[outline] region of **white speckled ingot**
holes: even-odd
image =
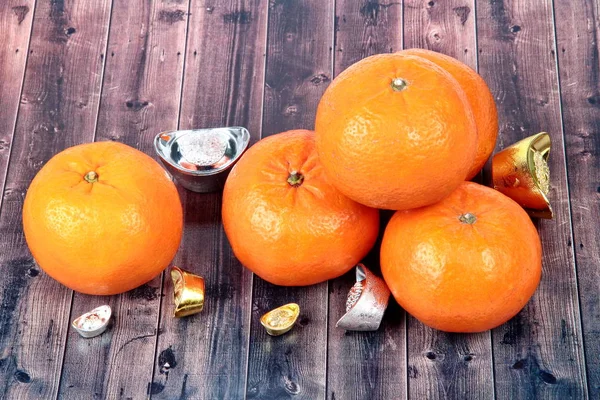
[[[73,328],[84,338],[91,338],[102,334],[107,328],[112,313],[110,305],[102,305],[86,313],[75,319],[72,323]]]

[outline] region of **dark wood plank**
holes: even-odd
[[[327,327],[328,287],[326,283],[301,288],[281,287],[269,284],[255,275],[253,289],[252,314],[248,372],[247,397],[259,399],[279,399],[292,398],[316,400],[326,398]],[[314,129],[314,119],[318,102],[332,75],[332,54],[334,23],[334,5],[332,1],[310,0],[291,0],[287,1],[270,1],[264,107],[263,137],[292,129]],[[300,323],[289,333],[279,337],[270,337],[258,321],[264,312],[290,302],[297,302],[301,307]]]
[[[599,223],[600,206],[600,129],[600,2],[596,0],[567,2],[554,1],[557,42],[557,49],[563,112],[567,168],[575,246],[574,247],[579,287],[579,291],[589,393],[591,399],[600,398],[600,241],[600,227]]]
[[[355,271],[353,270],[343,276],[329,282],[328,342],[327,377],[327,398],[338,399],[393,399],[406,397],[406,345],[405,312],[392,300],[380,329],[376,332],[348,332],[335,327],[336,322],[345,312],[345,305],[348,292],[355,281]],[[361,59],[374,54],[398,51],[402,46],[402,7],[400,3],[381,4],[374,2],[359,2],[348,0],[336,0],[334,63],[334,76],[338,74],[351,65]],[[376,273],[379,269],[379,241],[364,261],[367,266]]]
[[[542,220],[537,222],[543,249],[543,270],[541,283],[535,295],[522,312],[510,321],[492,332],[497,399],[525,398],[582,399],[587,397],[581,326],[574,264],[568,193],[565,170],[554,40],[554,31],[551,0],[527,1],[511,1],[477,2],[479,57],[479,70],[496,96],[500,122],[498,149],[503,148],[522,138],[544,130],[551,134],[553,146],[549,161],[552,180],[550,198],[555,214],[554,221]]]
[[[79,2],[71,1],[39,1],[36,6],[24,85],[0,220],[0,262],[3,272],[0,278],[0,295],[2,299],[0,315],[0,341],[2,398],[26,399],[55,398],[57,391],[65,341],[69,324],[69,314],[72,292],[47,276],[35,265],[24,240],[21,223],[22,202],[30,181],[43,164],[54,154],[67,147],[92,140],[97,113],[103,65],[101,55],[105,50],[110,7],[110,1]]]
[[[173,318],[173,289],[170,277],[165,276],[156,364],[152,389],[153,398],[170,399],[177,398],[204,399],[243,399],[245,391],[252,289],[252,274],[240,265],[233,255],[221,226],[221,193],[200,194],[184,191],[180,192],[184,203],[185,229],[184,240],[174,263],[204,277],[206,284],[206,300],[204,309],[200,314],[182,319]],[[268,3],[264,0],[243,0],[199,1],[193,0],[191,8],[180,124],[181,129],[240,125],[248,128],[254,142],[260,138]],[[165,362],[170,362],[171,369],[165,369]]]
[[[101,101],[96,131],[96,140],[120,141],[153,155],[153,138],[159,131],[176,129],[179,109],[188,11],[186,3],[139,0],[124,2],[117,2],[113,5]],[[83,339],[73,330],[69,331],[59,395],[68,398],[85,398],[91,395],[104,398],[143,398],[151,385],[155,353],[160,302],[161,280],[160,276],[147,284],[123,295],[100,297],[75,293],[72,308],[73,318],[101,304],[110,304],[114,313],[113,328],[100,339],[90,340]]]
[[[7,0],[0,9],[0,32],[2,32],[3,42],[0,48],[0,96],[0,193],[3,193],[9,158],[11,144],[15,127],[23,80],[30,38],[35,0]],[[3,201],[0,196],[0,206]]]
[[[427,327],[409,315],[407,325],[409,393],[409,398],[419,399],[424,398],[432,399],[439,398],[489,399],[494,397],[491,342],[490,332],[474,334],[457,334],[441,332]],[[436,1],[422,1],[410,0],[405,3],[404,14],[404,43],[406,48],[425,48],[449,55],[458,59],[473,68],[477,68],[475,19],[475,4],[470,0]]]

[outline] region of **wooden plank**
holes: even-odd
[[[489,399],[494,397],[491,342],[489,332],[474,334],[455,334],[438,331],[425,326],[409,315],[407,325],[409,394],[409,398],[419,399],[424,398],[432,399],[439,398]],[[477,68],[475,17],[475,6],[473,1],[467,0],[439,1],[420,1],[412,0],[405,2],[404,15],[404,42],[406,48],[425,48],[449,55],[458,59],[473,68]]]
[[[336,322],[345,312],[345,305],[348,292],[355,281],[355,271],[353,270],[343,276],[329,282],[328,342],[327,353],[327,398],[336,399],[360,399],[371,398],[382,399],[405,398],[407,386],[405,312],[392,300],[380,329],[376,332],[347,332],[335,327]],[[334,76],[338,74],[351,65],[361,59],[374,54],[398,51],[402,46],[402,7],[400,3],[381,4],[376,2],[359,2],[347,0],[337,0],[335,8],[336,14],[335,19]],[[374,272],[379,271],[379,241],[363,262]]]
[[[173,318],[173,289],[170,277],[165,277],[155,371],[151,391],[153,398],[234,399],[244,398],[245,390],[252,289],[252,274],[240,265],[233,255],[221,226],[221,193],[197,194],[185,190],[180,192],[184,206],[185,224],[184,240],[174,264],[205,277],[207,298],[201,314],[181,319]],[[193,0],[191,7],[180,125],[182,129],[240,125],[248,128],[254,142],[260,137],[268,4],[265,0],[243,0],[199,1]]]
[[[168,3],[157,1],[137,0],[113,4],[101,102],[96,130],[96,140],[120,141],[153,155],[153,139],[155,134],[163,130],[176,129],[179,110],[188,9],[188,4]],[[59,396],[69,398],[87,398],[92,393],[96,396],[106,398],[143,398],[151,385],[155,353],[160,302],[161,280],[160,276],[149,283],[122,295],[99,297],[74,293],[72,316],[80,315],[101,304],[110,304],[114,312],[113,328],[99,340],[84,340],[72,329],[68,336]]]
[[[0,47],[0,95],[0,193],[3,193],[10,152],[11,144],[16,123],[18,106],[19,106],[25,68],[31,32],[35,0],[7,0],[0,10],[0,30],[3,34],[3,43]],[[0,206],[3,200],[0,196]]]
[[[34,16],[33,27],[22,95],[0,221],[0,262],[3,273],[0,279],[0,296],[2,300],[0,314],[0,351],[2,368],[0,374],[3,398],[53,398],[57,395],[59,377],[63,358],[63,349],[69,325],[69,314],[72,292],[47,276],[35,265],[24,240],[21,223],[22,202],[29,183],[35,174],[50,157],[64,148],[92,140],[99,98],[103,63],[101,56],[105,49],[111,1],[80,2],[70,1],[37,2]]]
[[[498,150],[520,139],[544,130],[551,134],[553,146],[549,161],[552,180],[550,198],[555,214],[554,221],[542,220],[536,222],[541,236],[543,252],[543,270],[541,283],[535,295],[522,312],[510,321],[493,331],[494,366],[496,379],[496,394],[499,399],[527,398],[546,399],[587,398],[585,370],[582,346],[582,337],[573,254],[572,237],[560,115],[560,104],[556,66],[552,6],[549,0],[477,2],[479,55],[479,70],[496,95],[500,122]]]
[[[254,276],[247,391],[247,398],[270,399],[296,398],[316,400],[326,398],[327,327],[328,289],[327,283],[304,287],[278,287]],[[264,107],[263,136],[299,128],[314,129],[314,119],[318,102],[332,75],[332,54],[334,23],[334,5],[332,1],[310,0],[291,0],[287,1],[270,1]],[[299,323],[290,333],[280,337],[269,337],[259,321],[263,313],[289,302],[297,302],[301,308]]]
[[[600,202],[600,125],[600,1],[594,0],[568,2],[554,2],[557,43],[557,50],[561,91],[568,178],[574,236],[574,247],[579,287],[579,292],[589,393],[591,399],[600,398],[600,243],[598,239],[600,235],[599,217]]]

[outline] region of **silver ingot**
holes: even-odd
[[[73,328],[84,338],[91,338],[102,334],[107,328],[112,313],[110,305],[102,305],[86,313],[75,319],[72,323]]]
[[[349,292],[346,303],[346,312],[339,320],[336,324],[337,327],[352,331],[374,331],[378,329],[380,325],[390,297],[390,291],[385,282],[370,271],[362,264],[356,265],[356,282]]]
[[[242,127],[224,127],[218,128],[169,131],[160,133],[155,137],[154,144],[155,149],[162,163],[177,182],[187,189],[196,192],[211,192],[221,190],[232,167],[248,146],[250,138],[248,130]]]

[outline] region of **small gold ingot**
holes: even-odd
[[[265,328],[268,334],[272,336],[279,336],[291,330],[299,315],[300,311],[299,305],[295,303],[289,303],[268,312],[261,317],[260,322]]]
[[[522,206],[531,217],[553,219],[553,213],[547,196],[550,189],[550,177],[547,161],[551,147],[551,139],[547,132],[542,132],[524,139],[495,154],[492,160],[492,167],[493,187],[514,200]]]
[[[175,309],[174,313],[175,317],[183,317],[198,313],[202,311],[204,303],[205,287],[204,280],[202,277],[181,269],[179,267],[173,266],[170,271],[174,286],[174,297]]]

